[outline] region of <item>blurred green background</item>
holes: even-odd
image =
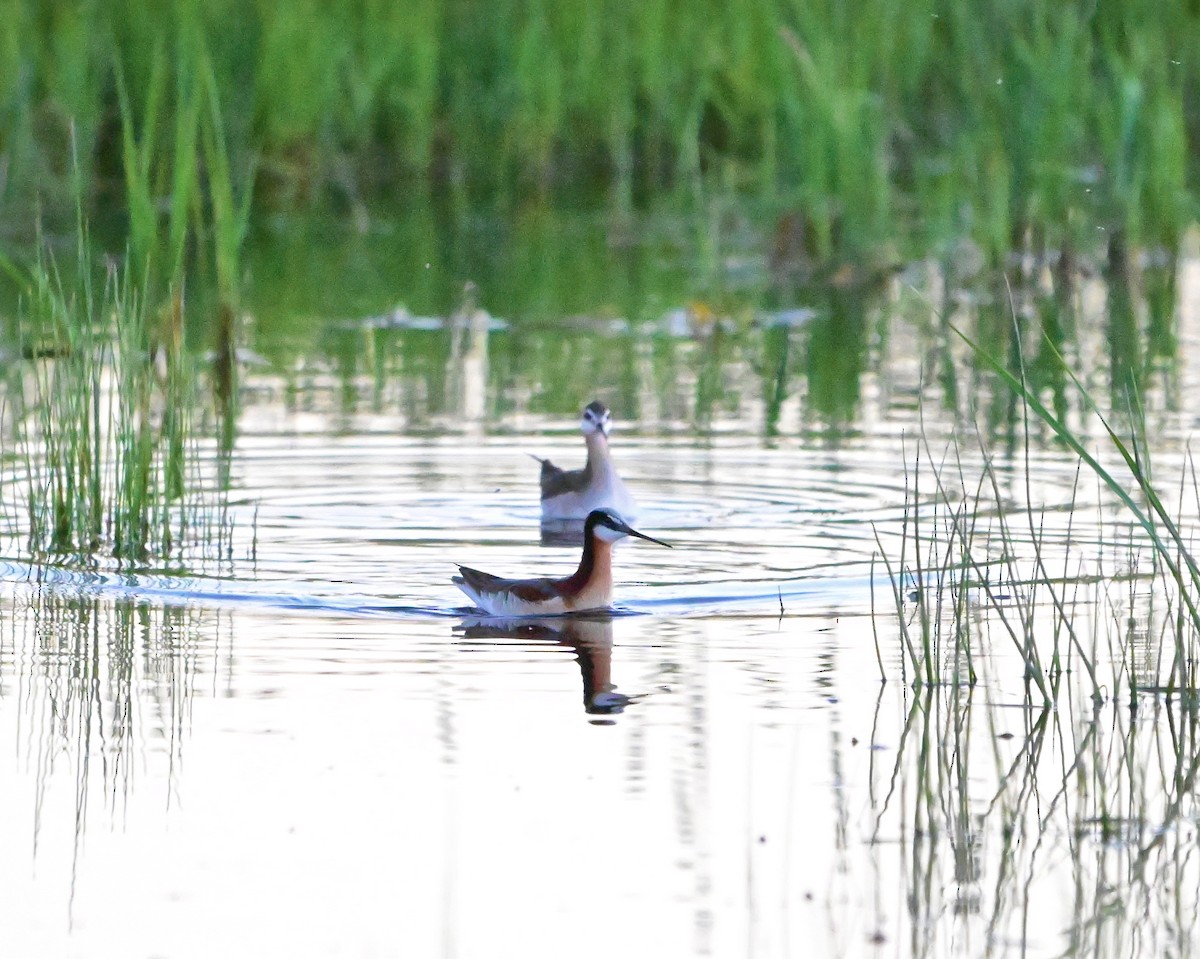
[[[805,396],[805,428],[836,434],[854,428],[865,374],[899,314],[916,323],[944,404],[979,391],[961,383],[946,344],[951,320],[1066,403],[1056,350],[1079,358],[1081,325],[1103,336],[1114,396],[1177,363],[1176,270],[1195,211],[1200,103],[1200,8],[1190,3],[919,0],[723,0],[562,3],[551,0],[45,2],[6,0],[0,14],[0,332],[36,353],[77,316],[81,277],[120,276],[122,310],[135,312],[150,355],[162,341],[216,354],[209,385],[235,420],[239,349],[250,349],[297,392],[313,388],[312,369],[336,371],[342,411],[398,394],[414,423],[445,410],[443,378],[455,350],[451,321],[471,280],[480,306],[504,321],[490,342],[487,416],[495,423],[514,405],[564,414],[578,412],[584,380],[637,415],[633,369],[648,355],[662,384],[686,380],[692,393],[671,410],[701,430],[746,388],[762,396],[768,437],[788,396]],[[1104,309],[1081,310],[1080,284],[1102,278]],[[1000,393],[987,409],[989,422],[1011,421],[1016,407]],[[724,373],[734,361],[751,375],[735,383]]]
[[[220,161],[205,149],[205,137],[219,137],[234,201],[251,192],[256,212],[325,207],[363,217],[381,197],[437,196],[461,208],[507,209],[532,199],[594,204],[626,213],[669,197],[680,202],[728,192],[753,202],[780,231],[781,252],[828,258],[838,250],[869,251],[905,235],[921,253],[965,234],[994,258],[1029,243],[1090,249],[1097,229],[1125,231],[1132,244],[1170,247],[1194,211],[1200,85],[1200,13],[1195,4],[1116,0],[1076,3],[1000,0],[723,0],[560,3],[555,0],[162,2],[41,2],[6,0],[0,49],[0,221],[9,240],[31,231],[35,215],[68,212],[73,199],[71,130],[87,202],[137,207],[139,190],[165,205],[198,166],[200,205],[217,202],[221,186],[206,187]]]

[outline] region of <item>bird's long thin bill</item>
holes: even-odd
[[[668,548],[673,548],[671,544],[665,542],[645,534],[629,528],[629,533],[634,536],[638,537],[656,544],[664,546]]]

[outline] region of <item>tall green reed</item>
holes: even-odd
[[[1145,379],[1138,363],[1130,371],[1112,370],[1114,414],[1101,414],[1096,399],[1061,354],[1055,338],[1062,315],[1056,301],[1040,316],[1044,339],[1031,354],[1021,330],[1040,319],[1027,291],[1008,289],[1009,336],[981,321],[970,335],[949,326],[990,381],[975,383],[976,401],[959,431],[938,453],[923,434],[918,442],[898,551],[879,545],[896,601],[903,660],[917,686],[957,677],[946,670],[980,637],[971,609],[985,610],[989,629],[1007,633],[1024,666],[1025,679],[1047,703],[1064,672],[1083,669],[1096,699],[1128,693],[1134,703],[1142,690],[1159,690],[1191,700],[1196,696],[1195,661],[1200,648],[1200,567],[1184,517],[1200,515],[1200,493],[1189,453],[1178,476],[1164,476],[1153,468],[1138,385]],[[1121,637],[1092,623],[1091,637],[1078,619],[1092,585],[1098,589],[1091,604],[1111,613],[1119,626],[1148,590],[1164,595],[1171,610],[1154,655],[1147,658],[1133,632]],[[1069,501],[1039,505],[1035,498],[1035,437],[1057,449],[1060,443],[1075,459],[1075,479]],[[1130,518],[1089,545],[1090,535],[1076,546],[1074,516],[1082,489],[1096,484],[1098,516],[1118,507]],[[1104,569],[1104,556],[1125,541],[1126,558],[1114,569]],[[1086,439],[1090,424],[1099,425],[1101,442]],[[977,437],[969,456],[960,444],[963,436]],[[1012,407],[996,415],[992,410],[1007,396]],[[985,437],[998,437],[1002,448],[994,453]]]
[[[158,311],[167,323],[159,335],[168,340],[181,337],[184,317],[197,311],[184,306],[185,277],[190,276],[216,291],[211,304],[196,296],[194,302],[211,306],[214,355],[211,382],[223,426],[224,447],[231,446],[237,412],[236,349],[242,267],[241,256],[248,227],[255,165],[247,144],[231,142],[231,131],[238,128],[225,117],[222,91],[199,4],[181,2],[171,42],[159,36],[148,50],[140,101],[131,96],[120,61],[115,68],[122,132],[122,155],[129,206],[129,247],[139,289],[154,302],[166,304]],[[163,127],[164,117],[174,117],[170,128]],[[172,360],[179,351],[166,352]]]
[[[1197,686],[1194,654],[1200,641],[1200,564],[1192,550],[1191,534],[1187,534],[1166,504],[1154,476],[1144,432],[1123,437],[1099,409],[1092,395],[1059,355],[1059,359],[1090,412],[1099,420],[1110,448],[1125,467],[1125,476],[1119,476],[1101,463],[1077,432],[1044,406],[1023,375],[1023,369],[1015,373],[963,333],[958,333],[974,352],[1020,400],[1026,410],[1053,430],[1055,435],[1121,503],[1148,538],[1157,569],[1160,564],[1180,606],[1181,619],[1174,643],[1175,652],[1167,686],[1194,696]],[[1127,394],[1134,423],[1141,417],[1137,395]],[[1186,484],[1186,476],[1179,481]]]
[[[24,498],[29,549],[33,557],[91,563],[108,554],[123,565],[175,560],[199,545],[198,555],[215,559],[226,549],[229,531],[219,504],[204,486],[194,415],[197,403],[196,377],[182,343],[179,300],[153,318],[129,268],[110,261],[101,278],[90,252],[87,228],[80,219],[75,263],[67,270],[45,248],[30,273],[21,306],[19,334],[29,369],[21,385],[22,415],[17,418],[19,450],[27,474]]]

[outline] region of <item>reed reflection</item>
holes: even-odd
[[[455,631],[462,637],[474,640],[505,639],[561,645],[572,648],[575,652],[581,675],[583,704],[586,713],[595,716],[613,716],[621,713],[638,698],[618,692],[612,680],[613,623],[611,615],[503,619],[493,618],[465,620]]]
[[[13,598],[3,619],[4,689],[16,687],[16,696],[0,700],[5,722],[21,727],[17,750],[26,752],[19,759],[34,771],[33,847],[36,855],[42,830],[58,831],[56,824],[45,820],[48,810],[64,808],[61,801],[51,801],[54,792],[66,788],[73,792],[74,859],[72,863],[72,889],[93,800],[101,805],[96,814],[127,803],[151,752],[165,755],[166,801],[174,796],[199,675],[197,634],[212,616],[184,607],[152,607],[129,600],[114,602],[73,590],[34,588]]]
[[[489,363],[489,326],[493,319],[477,303],[477,290],[474,283],[468,282],[464,287],[462,303],[447,321],[450,334],[450,355],[447,361],[445,381],[446,385],[445,409],[456,416],[460,425],[469,431],[476,431],[484,421],[487,410],[487,387]]]
[[[273,266],[256,274],[255,311],[267,317],[260,342],[248,343],[312,404],[325,401],[345,414],[398,412],[414,432],[431,427],[476,433],[508,425],[512,415],[570,414],[579,408],[581,383],[608,397],[643,431],[722,432],[731,421],[748,424],[769,442],[796,429],[841,443],[880,415],[906,420],[913,395],[937,398],[949,413],[983,423],[989,437],[1014,443],[1026,417],[1014,394],[966,351],[953,330],[961,330],[1015,374],[1025,376],[1062,421],[1080,408],[1061,359],[1066,357],[1083,382],[1103,384],[1115,409],[1128,409],[1130,390],[1154,409],[1158,389],[1172,390],[1185,317],[1176,282],[1177,252],[1138,249],[1118,238],[1109,247],[1042,249],[994,265],[969,244],[951,245],[943,258],[908,262],[899,280],[894,268],[847,262],[831,274],[788,283],[772,282],[769,268],[728,288],[715,275],[708,290],[671,260],[640,277],[641,259],[580,259],[580,249],[604,249],[603,225],[562,216],[549,223],[530,222],[508,243],[467,243],[445,224],[447,246],[464,254],[398,286],[388,273],[386,290],[350,291],[349,299],[408,303],[420,312],[366,313],[349,322],[329,305],[329,283],[300,277],[274,261],[281,253],[269,244],[249,255]],[[315,230],[310,258],[288,251],[287,263],[330,260],[327,234]],[[479,283],[455,289],[453,276],[474,277]],[[546,242],[566,230],[582,242]],[[422,232],[399,220],[395,228],[405,236]],[[501,325],[480,303],[513,320]]]
[[[1189,955],[1195,942],[1193,918],[1200,903],[1200,867],[1194,854],[1195,785],[1200,762],[1195,743],[1200,721],[1193,703],[1181,706],[1161,696],[1145,697],[1152,715],[1139,718],[1122,703],[1091,704],[1087,689],[1062,685],[1058,707],[1002,711],[974,686],[933,686],[910,698],[898,731],[877,716],[873,743],[899,735],[893,763],[871,764],[870,789],[873,827],[865,834],[877,877],[900,875],[906,918],[896,929],[911,957],[971,953],[968,943],[1019,943],[1021,954],[1116,957],[1143,954],[1139,944],[1155,943],[1154,955]],[[882,909],[877,921],[881,942],[890,923]]]

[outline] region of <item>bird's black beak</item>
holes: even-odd
[[[637,537],[668,548],[672,548],[674,547],[670,544],[628,527],[626,527],[626,532],[630,535]]]

